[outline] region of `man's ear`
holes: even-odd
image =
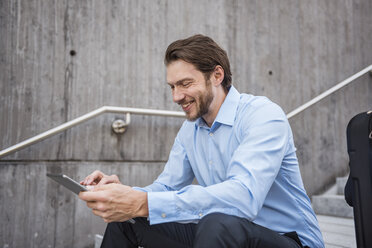
[[[213,81],[214,85],[217,86],[221,84],[224,78],[224,69],[221,67],[223,66],[217,65],[214,70],[212,74],[214,80]]]

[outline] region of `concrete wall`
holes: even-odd
[[[104,105],[175,110],[180,110],[172,103],[170,91],[165,83],[164,52],[170,42],[197,33],[209,35],[227,50],[232,65],[234,85],[242,92],[268,96],[288,112],[344,79],[372,63],[372,4],[370,0],[264,1],[149,1],[72,1],[0,0],[0,150]],[[121,115],[107,114],[0,160],[0,173],[2,177],[0,187],[0,218],[1,224],[0,245],[11,247],[90,247],[95,233],[102,233],[105,225],[100,219],[94,217],[76,197],[46,178],[44,173],[60,171],[79,180],[95,168],[120,175],[122,182],[131,185],[144,185],[152,181],[161,170],[182,120],[175,118],[132,116],[132,124],[123,136],[113,134],[110,128],[112,121]],[[354,83],[290,120],[295,137],[302,175],[309,195],[319,192],[337,176],[347,172],[347,160],[345,131],[348,120],[355,114],[372,108],[372,79],[366,75]]]

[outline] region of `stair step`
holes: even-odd
[[[95,243],[94,248],[98,248],[101,247],[102,242],[103,240],[103,236],[98,234],[96,234],[95,237]]]
[[[353,218],[353,209],[346,202],[343,195],[320,195],[318,196],[313,196],[312,198],[312,202],[313,208],[316,214],[327,215],[341,217],[349,218]]]
[[[338,177],[337,179],[336,177],[337,193],[339,195],[344,195],[344,190],[347,180],[348,177]]]

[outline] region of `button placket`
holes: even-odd
[[[208,168],[210,172],[212,172],[213,162],[212,150],[213,144],[213,137],[214,133],[213,132],[209,132],[210,139],[209,137],[208,140],[208,144],[209,148],[208,151]],[[211,182],[213,182],[213,178],[212,174],[214,173],[209,173],[209,175]]]

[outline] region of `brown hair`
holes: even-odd
[[[166,51],[165,56],[164,62],[167,67],[171,62],[180,59],[192,64],[200,71],[204,74],[207,81],[217,65],[219,65],[223,68],[224,72],[224,78],[222,82],[222,85],[227,92],[231,84],[232,79],[232,75],[230,69],[230,65],[227,54],[220,46],[209,37],[199,34],[187,38],[175,41],[169,45]]]

